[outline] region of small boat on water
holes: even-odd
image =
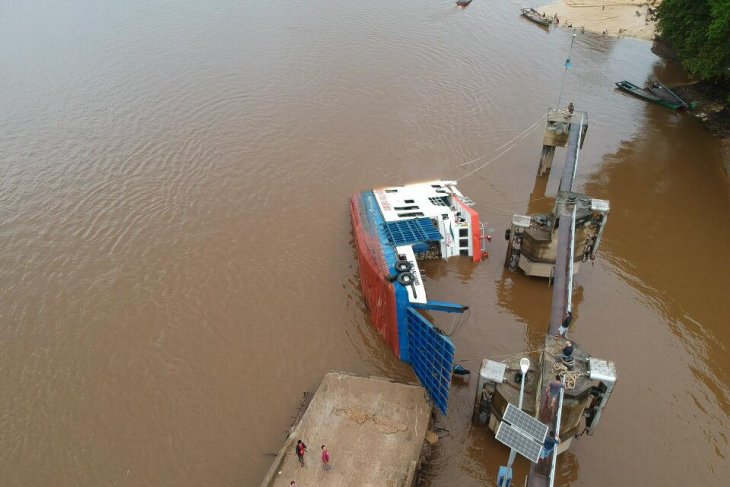
[[[625,80],[615,83],[618,88],[637,97],[666,107],[672,109],[677,109],[687,106],[683,101],[678,102],[666,99],[656,94],[656,93],[649,89],[642,88],[628,81]]]
[[[472,3],[472,0],[458,0],[456,3],[457,6],[461,8],[465,8]]]
[[[521,11],[523,16],[536,23],[545,27],[549,27],[552,22],[553,22],[552,18],[546,17],[534,9],[532,8],[522,8]]]
[[[660,82],[656,81],[648,81],[645,88],[647,89],[657,96],[669,102],[677,103],[681,104],[680,108],[689,109],[693,109],[695,104],[688,103],[676,94],[676,93]]]
[[[450,383],[455,370],[454,363],[455,348],[449,337],[468,316],[468,307],[460,304],[429,300],[418,262],[463,257],[478,263],[486,253],[485,227],[476,211],[470,207],[475,203],[456,189],[456,182],[437,180],[395,187],[380,188],[353,195],[349,201],[363,297],[372,322],[397,357],[411,365],[438,408],[446,415]],[[460,313],[449,331],[443,331],[436,327],[429,316],[433,312]]]

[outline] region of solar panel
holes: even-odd
[[[503,419],[509,423],[515,428],[519,429],[539,443],[543,443],[548,431],[548,426],[519,409],[511,404],[508,404]]]
[[[527,436],[519,430],[512,427],[505,422],[501,422],[497,430],[496,439],[527,458],[534,463],[538,462],[542,448],[542,444]]]

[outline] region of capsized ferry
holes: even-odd
[[[373,323],[394,353],[402,360],[411,364],[419,378],[439,409],[446,415],[449,389],[454,366],[454,346],[450,339],[418,310],[441,311],[451,313],[464,313],[469,307],[459,304],[429,300],[419,267],[419,261],[465,256],[476,262],[487,256],[485,228],[473,206],[474,202],[457,190],[455,181],[442,181],[438,180],[397,187],[385,187],[353,195],[351,199],[351,215],[359,265],[362,292]]]

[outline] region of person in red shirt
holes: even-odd
[[[306,454],[306,450],[307,450],[306,444],[303,443],[302,440],[298,440],[296,445],[295,447],[295,451],[297,455],[301,467],[304,467],[304,455]]]
[[[322,445],[321,449],[322,449],[321,459],[322,459],[323,466],[323,470],[328,471],[332,468],[329,464],[330,460],[330,455],[325,445]]]

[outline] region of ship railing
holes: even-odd
[[[480,243],[480,251],[482,256],[484,255],[487,250],[487,241],[486,224],[481,221],[479,222],[480,226],[480,236],[481,234]]]

